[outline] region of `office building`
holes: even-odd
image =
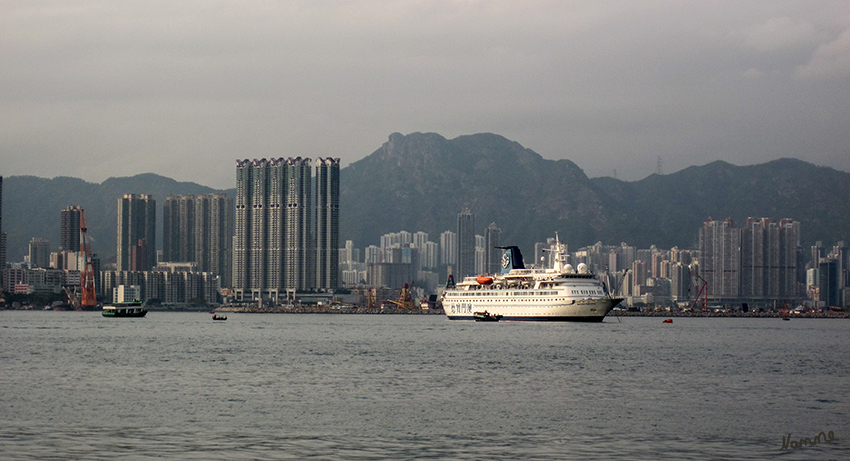
[[[152,196],[144,194],[126,194],[118,200],[117,250],[116,254],[118,270],[127,271],[147,271],[156,264],[156,204]]]

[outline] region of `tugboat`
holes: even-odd
[[[486,310],[482,312],[475,312],[472,317],[478,322],[497,322],[504,316],[500,315],[493,315],[488,312]]]

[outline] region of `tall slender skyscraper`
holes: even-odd
[[[736,298],[740,295],[741,279],[741,246],[742,230],[735,227],[731,219],[720,221],[709,219],[699,233],[700,251],[700,257],[699,266],[701,274],[707,283],[709,297],[718,298]]]
[[[742,272],[741,282],[742,284],[741,295],[745,297],[778,300],[790,299],[797,297],[797,248],[799,244],[799,224],[789,219],[783,219],[778,223],[768,218],[749,218],[742,234],[741,250]]]
[[[485,234],[486,272],[493,274],[498,274],[501,270],[501,258],[503,250],[496,247],[501,245],[500,241],[501,231],[495,223],[491,223],[485,230]]]
[[[2,229],[2,190],[3,178],[4,177],[0,176],[0,289],[5,289],[5,283],[4,285],[3,275],[6,263],[6,236]]]
[[[284,297],[286,290],[307,290],[315,288],[315,263],[316,249],[314,239],[312,197],[312,175],[310,159],[288,158],[237,161],[237,194],[235,206],[236,227],[234,240],[233,285],[237,299],[265,299],[278,300]]]
[[[458,215],[458,262],[457,277],[461,281],[463,277],[475,275],[475,229],[474,215],[469,208],[465,208]]]
[[[339,285],[339,180],[340,159],[318,158],[316,168],[316,277],[315,286],[319,289],[336,289]]]
[[[60,234],[60,251],[69,252],[80,252],[80,220],[82,208],[78,206],[70,206],[61,211]]]
[[[233,230],[233,200],[224,194],[203,194],[195,197],[194,214],[194,247],[195,251],[194,258],[199,270],[203,272],[209,272],[219,275],[222,286],[230,286],[231,268],[231,250]]]
[[[156,264],[156,210],[155,201],[152,196],[144,194],[126,194],[118,199],[117,248],[117,270],[122,271],[147,271]]]
[[[163,207],[163,261],[170,262],[188,262],[195,261],[195,195],[167,195]]]
[[[440,263],[447,266],[456,266],[457,262],[457,244],[457,234],[448,230],[440,234]]]

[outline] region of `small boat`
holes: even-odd
[[[787,316],[783,316],[782,319],[784,321],[788,321],[791,319]]]
[[[500,315],[493,315],[486,311],[480,312],[475,312],[473,315],[474,320],[480,322],[497,322],[504,316]]]
[[[223,321],[227,320],[227,319],[226,315],[222,315],[220,316],[214,313],[212,319],[214,320],[218,320]]]
[[[143,308],[141,302],[127,302],[123,303],[116,303],[112,305],[104,305],[103,307],[102,316],[107,317],[127,317],[134,318],[143,317],[147,314],[147,310]]]
[[[663,320],[662,324],[663,323],[672,323],[673,321],[673,320],[668,318],[668,319]]]
[[[493,280],[493,278],[488,276],[480,275],[476,277],[477,284],[478,283],[482,285],[488,285],[492,284]]]

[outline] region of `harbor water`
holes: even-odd
[[[850,320],[751,318],[676,318],[666,325],[661,318],[607,317],[603,323],[544,323],[451,321],[436,315],[229,314],[227,321],[213,321],[209,314],[152,312],[142,319],[103,318],[100,313],[0,311],[0,460],[151,459],[495,460],[664,459],[847,459],[850,446]]]

